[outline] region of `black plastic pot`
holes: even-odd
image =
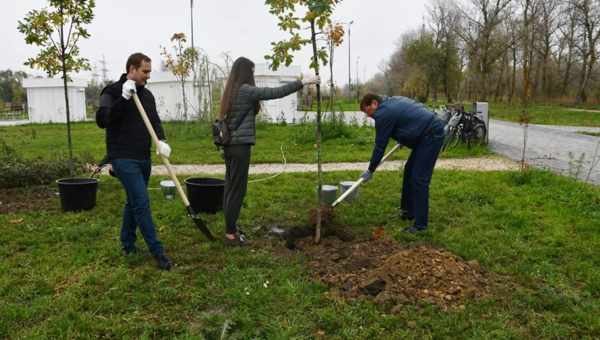
[[[214,214],[221,210],[222,211],[224,187],[224,180],[212,178],[205,178],[193,177],[185,180],[186,188],[189,201],[191,206],[195,212],[202,212]]]
[[[96,197],[98,185],[98,180],[94,178],[64,178],[56,181],[58,185],[62,210],[66,212],[73,211],[89,210],[96,206]]]

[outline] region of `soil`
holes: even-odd
[[[54,188],[43,186],[37,186],[39,187],[20,188],[0,189],[0,214],[45,210],[58,209],[58,197]]]
[[[316,246],[311,238],[296,241],[296,247],[308,257],[308,264],[316,279],[335,289],[333,293],[349,299],[367,298],[385,306],[393,313],[406,304],[434,304],[445,310],[451,308],[463,308],[466,300],[486,297],[490,292],[490,280],[477,261],[465,261],[450,252],[427,245],[421,245],[410,247],[403,247],[395,241],[386,238],[381,231],[376,229],[371,239],[345,242],[338,238],[325,238]]]

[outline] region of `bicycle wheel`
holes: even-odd
[[[455,140],[457,138],[456,133],[456,127],[455,127],[451,126],[453,127],[448,127],[448,129],[444,138],[444,141],[442,147],[442,151],[445,151],[450,145],[454,143],[454,138]]]
[[[476,145],[484,145],[486,142],[487,130],[484,123],[475,123],[477,124],[473,127],[473,131],[471,135],[471,144]]]

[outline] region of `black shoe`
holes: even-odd
[[[425,231],[428,228],[426,227],[422,227],[414,226],[415,225],[408,227],[403,230],[404,232],[411,233],[417,233]]]
[[[171,269],[172,265],[172,264],[169,258],[163,253],[157,255],[153,255],[157,263],[157,265],[159,268],[159,269],[168,271]]]
[[[122,250],[124,255],[127,256],[139,253],[137,247],[133,246],[134,247],[128,248],[123,247]]]

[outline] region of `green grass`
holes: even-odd
[[[316,163],[316,154],[314,146],[315,127],[311,124],[293,125],[259,124],[257,128],[257,143],[253,149],[252,163],[282,163],[282,148],[287,162],[308,163]],[[216,164],[224,162],[212,142],[211,132],[208,125],[199,123],[174,123],[166,122],[164,128],[169,142],[173,150],[171,161],[175,164]],[[26,158],[40,157],[52,158],[59,154],[67,154],[66,126],[62,124],[31,125],[10,127],[0,127],[0,138]],[[342,127],[325,124],[324,129],[325,140],[322,146],[322,158],[324,162],[347,162],[368,161],[371,155],[374,139],[374,129],[369,127],[354,127],[346,125]],[[72,134],[74,154],[89,153],[99,161],[105,153],[104,131],[91,122],[72,124]],[[491,153],[484,147],[472,148],[460,147],[446,151],[441,157],[451,158],[487,155]],[[408,151],[404,149],[393,156],[400,159],[407,157]],[[154,163],[161,162],[155,158]]]
[[[228,339],[258,339],[313,338],[321,330],[331,339],[421,338],[600,338],[600,212],[598,208],[600,191],[596,188],[547,173],[535,172],[523,179],[513,173],[481,173],[437,171],[432,182],[431,231],[418,237],[400,235],[399,229],[405,225],[394,215],[402,178],[395,172],[377,173],[371,183],[362,187],[359,201],[336,208],[340,223],[350,226],[358,233],[369,233],[372,227],[382,226],[402,244],[429,243],[445,248],[469,260],[476,259],[492,275],[498,275],[511,284],[483,301],[467,301],[464,310],[443,311],[434,307],[405,306],[397,315],[390,315],[376,305],[364,300],[348,302],[328,297],[327,287],[312,281],[301,254],[279,255],[283,250],[268,242],[250,249],[228,249],[217,243],[206,242],[183,213],[180,202],[163,200],[158,190],[151,190],[153,214],[160,231],[159,235],[177,266],[170,272],[158,272],[147,252],[128,258],[120,256],[118,232],[124,195],[118,183],[110,177],[102,178],[97,207],[92,211],[80,213],[59,213],[57,198],[55,210],[0,215],[0,338],[219,338],[224,322],[231,325]],[[288,224],[307,219],[306,210],[313,206],[314,175],[310,174],[286,174],[271,182],[250,184],[240,223],[248,230],[263,228],[250,234],[255,243],[264,238],[263,231],[270,223]],[[359,175],[352,172],[325,174],[326,183],[335,183]],[[216,234],[223,233],[223,215],[207,217]],[[156,187],[160,178],[152,178],[151,186]]]
[[[355,98],[353,99],[341,98],[343,99],[336,100],[334,104],[334,108],[336,112],[353,112],[360,111],[360,107],[359,102]],[[322,104],[322,112],[329,112],[331,111],[329,102],[329,98],[324,98]],[[303,107],[301,111],[317,111],[317,105],[314,100],[311,107]]]
[[[528,112],[530,117],[530,123],[535,124],[557,125],[580,126],[600,126],[600,113],[592,112],[579,111],[557,105],[551,104],[546,105],[542,104],[532,104],[529,108]],[[522,111],[522,106],[516,104],[496,103],[491,103],[490,108],[490,114],[492,118],[518,122]]]
[[[594,132],[584,131],[580,131],[577,133],[582,134],[596,137],[600,137],[600,132]]]

